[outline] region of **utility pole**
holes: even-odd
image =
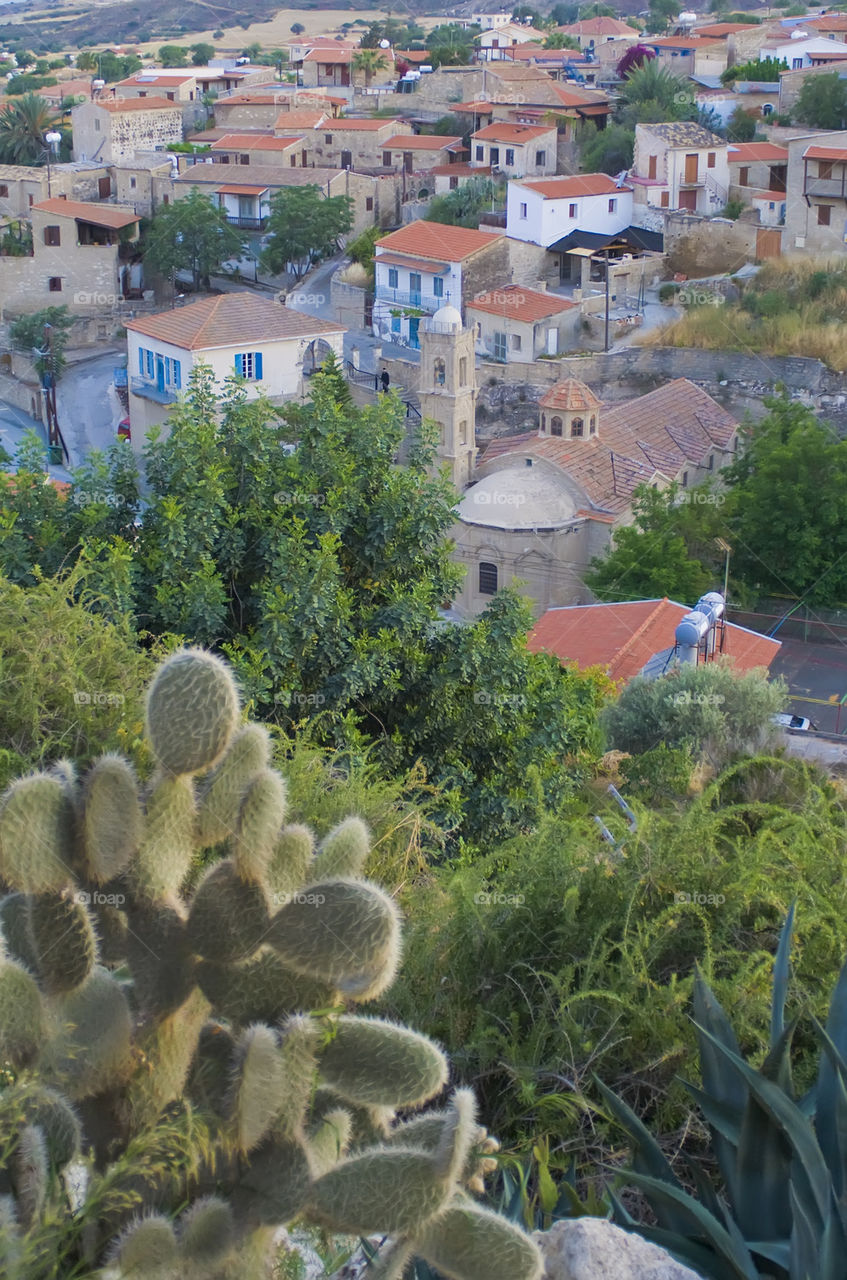
[[[44,393],[46,416],[47,420],[48,450],[60,448],[59,461],[63,453],[66,461],[70,461],[69,454],[58,423],[56,400],[56,363],[54,345],[54,330],[52,325],[45,323],[43,327],[44,345],[42,349],[36,349],[36,354],[42,359],[42,386]],[[51,461],[56,456],[51,453]]]
[[[605,255],[605,328],[604,351],[609,352],[610,301],[610,275],[609,277],[610,263],[608,250]]]

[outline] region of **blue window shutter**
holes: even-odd
[[[143,348],[139,348],[139,372],[142,377],[145,371],[145,351]]]
[[[147,362],[147,368],[148,376],[152,378],[155,373],[155,366],[154,353],[149,348],[146,352]]]
[[[236,354],[235,359],[235,368],[237,376],[244,376],[244,358],[242,354]]]
[[[176,389],[181,389],[181,361],[175,359],[173,362],[173,382]]]
[[[258,381],[262,379],[263,373],[263,359],[261,351],[254,353],[254,359],[255,379]]]

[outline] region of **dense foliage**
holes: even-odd
[[[226,260],[239,257],[243,251],[245,238],[228,220],[225,209],[215,204],[211,197],[194,187],[186,196],[158,208],[144,236],[144,258],[146,266],[173,281],[178,273],[191,274],[194,290],[209,289],[211,274],[219,269]]]
[[[282,188],[272,194],[267,228],[268,243],[260,258],[263,269],[275,275],[289,270],[298,281],[315,263],[337,251],[339,241],[350,232],[353,220],[353,201],[347,196],[325,196],[319,185]]]

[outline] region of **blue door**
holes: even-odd
[[[156,375],[157,389],[161,392],[165,392],[165,371],[164,358],[158,354],[156,357]]]
[[[420,345],[419,338],[419,327],[420,321],[419,317],[409,317],[409,338],[410,346],[417,349]]]

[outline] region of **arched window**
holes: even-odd
[[[562,419],[557,416],[551,419],[551,434],[555,436],[562,436],[563,432],[562,425]]]
[[[460,386],[466,385],[467,379],[467,360],[465,357],[461,357],[459,363],[459,382]]]
[[[596,418],[593,414],[590,420],[590,435],[596,434]]]
[[[498,570],[495,564],[488,562],[480,562],[479,567],[479,594],[494,595],[498,589]]]
[[[583,437],[584,424],[582,419],[578,418],[573,418],[571,421],[571,438]]]
[[[444,360],[439,358],[434,361],[434,370],[433,374],[434,380],[434,385],[441,386],[445,385],[446,369]]]

